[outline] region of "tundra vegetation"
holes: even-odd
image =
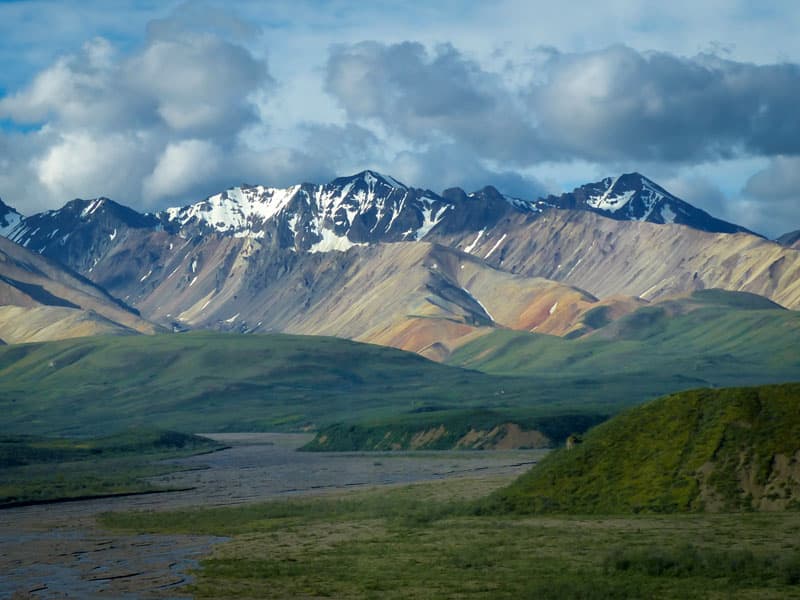
[[[205,533],[232,537],[201,562],[190,591],[202,598],[300,597],[401,598],[491,597],[496,598],[767,598],[800,597],[800,513],[797,509],[800,451],[800,384],[756,388],[690,392],[671,396],[628,411],[589,431],[580,444],[554,451],[542,463],[510,485],[506,478],[470,478],[234,507],[160,512],[110,513],[100,518],[104,526],[135,532]]]
[[[166,491],[162,488],[147,482],[146,478],[171,472],[179,467],[160,460],[220,450],[225,446],[207,438],[170,431],[135,429],[99,438],[59,438],[25,435],[0,437],[0,508],[36,503],[83,498]]]

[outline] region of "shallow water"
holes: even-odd
[[[514,475],[525,471],[547,451],[311,453],[295,451],[313,436],[304,434],[205,434],[232,446],[228,450],[173,461],[185,470],[152,479],[156,483],[193,490],[179,492],[111,498],[14,508],[0,511],[0,597],[41,598],[181,598],[181,586],[190,579],[187,573],[218,538],[203,536],[157,535],[123,535],[101,531],[94,522],[100,512],[127,510],[164,510],[182,507],[232,505],[291,495],[319,494],[338,490],[480,475]]]

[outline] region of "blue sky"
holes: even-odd
[[[368,167],[384,171],[406,183],[439,191],[456,184],[469,190],[488,184],[523,198],[559,192],[608,175],[638,170],[698,207],[771,236],[800,227],[800,116],[796,108],[800,92],[800,4],[793,2],[677,1],[672,3],[608,0],[600,13],[595,2],[468,1],[354,3],[341,1],[99,2],[0,2],[0,197],[26,214],[59,206],[71,198],[105,195],[142,210],[189,203],[241,182],[283,186],[302,181],[324,181]]]

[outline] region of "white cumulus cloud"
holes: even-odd
[[[219,148],[208,140],[191,139],[169,144],[160,156],[152,173],[145,178],[143,185],[143,192],[145,199],[150,201],[163,197],[173,197],[187,192],[197,185],[199,173],[202,177],[211,178],[216,176],[221,163],[221,156]]]

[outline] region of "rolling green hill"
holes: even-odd
[[[406,447],[417,432],[442,425],[458,440],[475,428],[491,432],[494,426],[510,423],[541,425],[539,418],[580,414],[596,418],[668,393],[694,388],[751,385],[800,380],[800,313],[783,309],[756,296],[712,290],[650,306],[604,325],[591,334],[574,340],[500,329],[459,349],[452,357],[453,365],[440,365],[408,352],[333,338],[281,335],[242,335],[205,332],[151,336],[99,337],[0,347],[0,432],[56,435],[103,435],[132,426],[152,426],[196,432],[318,429],[339,423],[362,428],[357,437],[384,430],[409,434],[406,441],[395,439],[390,446]],[[347,445],[353,442],[343,435],[340,427],[335,435]]]
[[[509,487],[492,495],[486,503],[487,510],[532,513],[553,512],[591,514],[606,514],[640,512],[674,512],[800,509],[800,383],[719,390],[699,390],[675,394],[629,410],[590,430],[583,442],[571,448],[556,451]]]
[[[132,426],[152,426],[190,431],[230,431],[295,430],[337,422],[381,419],[434,407],[456,410],[472,408],[497,409],[500,418],[508,420],[507,413],[556,414],[564,412],[559,403],[538,403],[536,382],[528,378],[497,376],[441,365],[408,352],[333,338],[282,335],[243,335],[196,332],[155,336],[101,337],[44,343],[0,347],[0,433],[20,433],[72,435],[101,435]]]
[[[541,399],[550,399],[551,389],[563,398],[571,397],[580,405],[611,411],[668,393],[700,387],[720,387],[765,384],[800,380],[800,312],[786,310],[756,295],[707,290],[685,298],[644,307],[616,321],[607,323],[589,335],[574,340],[539,334],[500,330],[469,343],[454,352],[447,363],[495,374],[533,376],[539,381]]]

